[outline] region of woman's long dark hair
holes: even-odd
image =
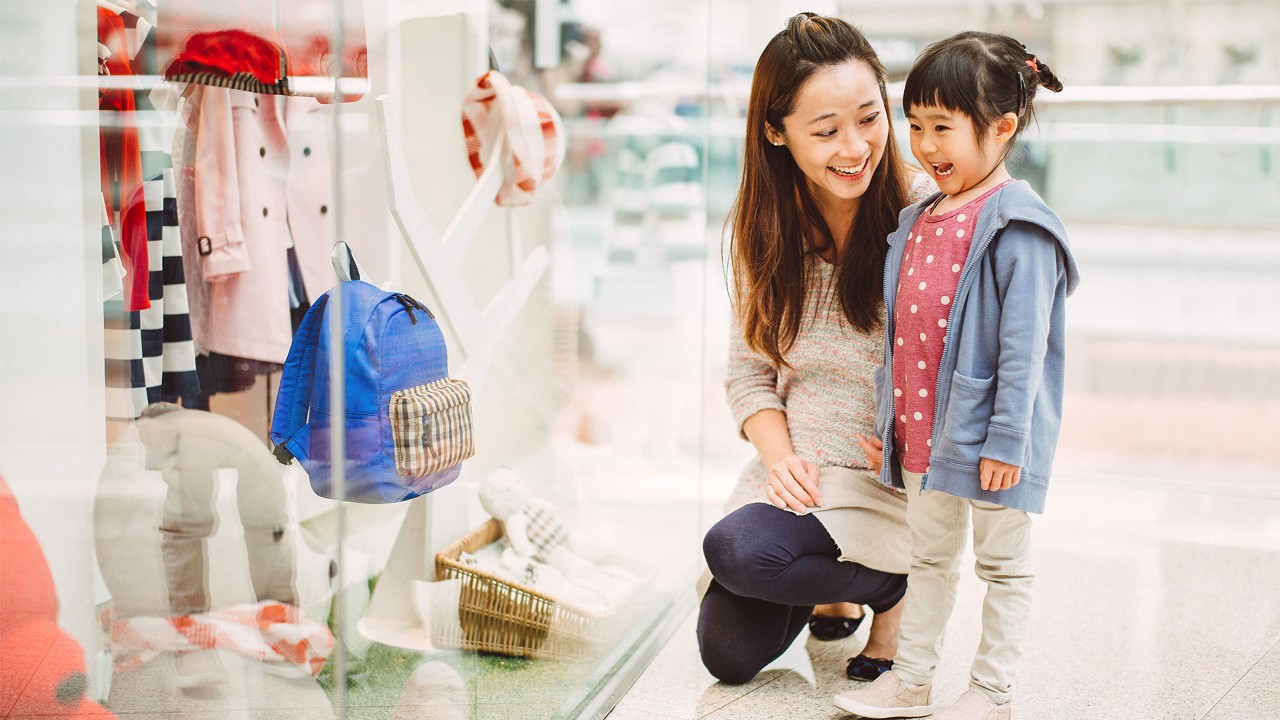
[[[782,366],[802,326],[807,285],[805,252],[835,247],[835,240],[806,185],[805,177],[786,148],[773,146],[766,140],[766,124],[782,132],[784,119],[794,111],[798,92],[816,71],[852,61],[863,62],[872,69],[879,83],[888,130],[884,153],[861,200],[839,261],[836,291],[848,322],[863,333],[878,329],[887,236],[897,228],[897,215],[907,202],[907,170],[894,139],[885,84],[887,72],[863,34],[843,20],[804,12],[789,19],[787,27],[769,42],[756,65],[749,99],[742,183],[727,223],[732,227],[728,248],[734,306],[748,346]]]

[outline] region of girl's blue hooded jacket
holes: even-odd
[[[930,465],[923,488],[1031,512],[1042,513],[1062,418],[1066,297],[1075,290],[1079,277],[1062,222],[1025,181],[1015,181],[998,190],[983,204],[950,311],[936,390]],[[901,264],[914,222],[938,197],[938,193],[901,211],[899,228],[888,239],[890,245],[885,270],[886,337],[885,364],[876,370],[876,427],[885,449],[880,482],[903,489],[900,467],[893,457],[892,424],[896,416],[893,391],[894,310]],[[979,459],[984,457],[1022,467],[1020,484],[1003,491],[983,491],[980,486]]]

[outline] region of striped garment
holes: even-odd
[[[559,115],[546,98],[524,88],[512,86],[500,72],[490,71],[479,78],[464,102],[462,122],[470,164],[478,179],[483,174],[485,150],[501,137],[506,141],[499,163],[512,171],[504,179],[496,201],[501,206],[521,206],[530,203],[538,187],[551,179],[564,159],[567,145]]]
[[[121,242],[127,242],[129,237],[143,236],[147,247],[149,308],[127,312],[122,304],[108,302],[105,308],[107,384],[107,417],[114,419],[130,420],[138,417],[150,403],[181,401],[189,405],[201,391],[197,377],[177,212],[176,183],[169,149],[172,143],[172,114],[155,108],[148,92],[135,93],[135,102],[143,184],[122,210]],[[142,75],[155,75],[159,71],[153,18],[139,18],[130,12],[122,16],[129,36],[130,50],[135,50],[133,68]]]
[[[118,420],[131,420],[137,418],[148,405],[141,337],[139,311],[127,311],[122,298],[117,297],[104,302],[105,413],[108,418]]]
[[[220,87],[259,94],[278,95],[285,95],[289,94],[287,79],[282,77],[277,83],[263,83],[248,73],[237,73],[228,76],[225,72],[211,71],[188,73],[176,73],[167,77],[169,81]],[[282,65],[284,61],[282,56]]]
[[[424,476],[455,465],[472,456],[475,452],[471,416],[471,395],[469,387],[464,381],[445,378],[438,381],[392,393],[389,403],[389,417],[393,435],[396,469],[402,476]]]

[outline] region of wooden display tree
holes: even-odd
[[[493,298],[482,307],[463,278],[462,263],[484,219],[493,208],[503,180],[501,158],[505,147],[501,135],[488,154],[481,177],[443,233],[438,232],[413,190],[410,172],[396,123],[388,109],[385,95],[376,99],[390,209],[421,274],[435,298],[438,318],[453,344],[449,375],[468,381],[476,395],[483,395],[482,383],[502,339],[549,267],[549,256],[545,247],[537,247],[524,255],[516,223],[508,217],[512,264],[518,267]],[[393,646],[420,649],[432,647],[416,613],[413,595],[413,581],[434,581],[433,552],[466,532],[466,495],[448,488],[410,501],[408,510],[367,610],[357,625],[360,633],[370,640]]]

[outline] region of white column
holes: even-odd
[[[96,566],[93,558],[92,507],[103,456],[105,431],[97,108],[95,5],[67,0],[52,0],[38,3],[0,2],[0,131],[0,269],[0,470],[17,498],[24,519],[39,540],[58,589],[59,624],[92,654],[97,648],[99,635],[93,613]],[[24,582],[24,578],[0,578],[0,583]]]

